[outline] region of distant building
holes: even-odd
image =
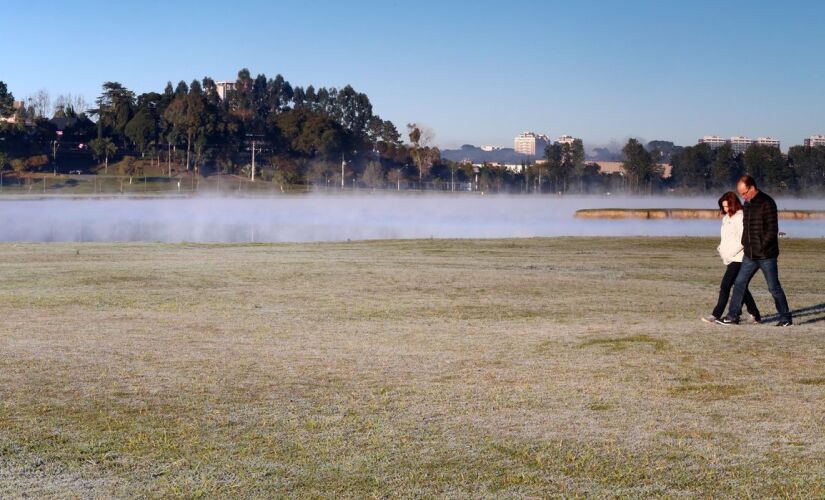
[[[24,104],[24,101],[13,101],[13,111],[11,115],[4,118],[0,118],[0,121],[8,123],[17,123],[21,119],[27,123],[31,121]]]
[[[481,150],[487,152],[497,151],[501,149],[501,147],[489,145],[484,145],[480,147]]]
[[[600,168],[600,173],[607,174],[617,174],[625,175],[624,163],[619,161],[598,161],[594,162],[587,162],[597,164]],[[660,163],[656,165],[662,170],[662,178],[667,178],[671,176],[672,167],[670,164]]]
[[[217,92],[220,99],[225,100],[227,95],[230,90],[234,90],[236,86],[236,82],[223,81],[215,82]]]
[[[730,138],[729,142],[731,145],[735,153],[740,154],[744,153],[754,142],[752,139],[744,136],[736,136]]]
[[[574,137],[569,135],[562,135],[557,139],[556,143],[559,144],[569,144],[571,145],[578,139]]]
[[[728,142],[727,140],[719,136],[712,135],[708,135],[699,139],[698,143],[703,144],[707,144],[712,148],[710,149],[715,149],[720,147]]]
[[[517,173],[521,173],[523,171],[524,165],[515,163],[489,162],[480,163],[476,162],[471,164],[472,166],[479,169],[488,167],[499,168],[503,168],[510,171]]]
[[[780,141],[776,139],[769,137],[758,137],[753,143],[753,144],[773,147],[780,148]]]
[[[825,146],[825,135],[814,135],[804,140],[804,145],[808,147]]]
[[[546,146],[550,144],[550,140],[546,135],[540,134],[536,134],[532,132],[526,132],[519,134],[514,140],[514,149],[516,153],[532,156],[543,156],[543,153]]]

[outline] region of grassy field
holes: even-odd
[[[269,245],[53,244],[0,244],[0,497],[271,496],[320,497],[655,496],[824,497],[825,482],[825,240],[783,240],[779,270],[793,310],[803,310],[792,329],[747,325],[728,328],[700,323],[699,316],[710,312],[723,269],[710,239],[559,239],[456,241],[435,240]],[[752,290],[765,315],[775,312],[762,277],[757,275]]]

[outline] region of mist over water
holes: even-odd
[[[203,242],[303,242],[377,239],[538,237],[557,236],[718,236],[720,222],[715,220],[598,220],[574,218],[575,210],[585,208],[716,208],[716,198],[556,196],[398,195],[302,195],[265,198],[234,198],[208,197],[152,199],[0,199],[0,242],[105,242],[118,241]],[[780,220],[780,230],[792,237],[825,237],[825,223],[821,220],[798,221]],[[824,200],[777,199],[780,209],[825,209]]]

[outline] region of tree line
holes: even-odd
[[[90,108],[77,110],[72,99],[60,98],[55,102],[51,118],[44,111],[53,107],[43,102],[42,92],[32,100],[26,117],[13,107],[14,98],[4,82],[0,82],[0,118],[19,117],[11,124],[8,119],[0,123],[0,168],[10,164],[20,171],[35,170],[57,160],[59,151],[66,161],[78,155],[98,161],[106,174],[111,161],[131,157],[135,165],[148,164],[169,168],[169,172],[197,174],[224,173],[245,174],[254,153],[259,167],[272,169],[289,181],[302,177],[340,177],[340,163],[345,162],[345,175],[363,174],[370,162],[380,166],[383,174],[393,169],[402,170],[405,177],[429,178],[431,168],[441,160],[438,149],[431,145],[419,125],[407,124],[410,144],[404,143],[396,126],[375,113],[368,97],[349,86],[338,88],[293,86],[280,75],[269,79],[263,73],[254,77],[243,68],[222,97],[215,81],[208,77],[190,82],[168,83],[162,92],[149,92],[138,95],[119,82],[104,82],[101,93]]]
[[[168,83],[163,91],[137,94],[118,82],[105,82],[93,105],[88,106],[80,97],[60,96],[52,104],[44,90],[30,98],[26,117],[14,105],[14,98],[3,81],[0,86],[0,170],[10,167],[17,172],[68,170],[72,165],[85,166],[85,173],[109,173],[110,163],[117,162],[119,174],[137,175],[148,166],[165,175],[205,175],[227,173],[276,182],[282,186],[300,184],[341,185],[353,182],[372,187],[415,183],[418,187],[441,183],[463,183],[483,191],[577,193],[626,192],[644,194],[671,192],[695,193],[729,188],[738,176],[747,173],[771,190],[804,193],[825,191],[825,147],[793,146],[786,155],[774,147],[754,145],[738,155],[729,144],[713,149],[705,143],[681,148],[668,141],[652,141],[646,144],[630,138],[621,150],[622,172],[604,173],[597,162],[587,162],[582,140],[546,146],[541,161],[525,160],[516,168],[493,164],[474,165],[442,159],[429,129],[412,122],[406,126],[406,143],[394,124],[375,113],[368,97],[349,86],[340,89],[293,86],[280,75],[271,78],[242,69],[221,96],[219,83],[208,77],[190,82]],[[671,176],[663,177],[663,164],[671,164]],[[251,170],[253,156],[258,170]]]
[[[775,146],[752,144],[743,153],[737,153],[729,143],[712,149],[709,144],[703,143],[679,149],[672,156],[672,175],[669,181],[670,186],[686,192],[702,192],[710,190],[731,189],[737,178],[744,174],[752,175],[759,185],[777,192],[800,193],[822,193],[825,189],[825,147],[797,145],[791,147],[786,155]]]

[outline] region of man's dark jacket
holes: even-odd
[[[755,197],[743,205],[744,214],[742,240],[745,255],[753,260],[775,258],[779,256],[778,231],[778,216],[776,203],[771,197],[759,190]]]

